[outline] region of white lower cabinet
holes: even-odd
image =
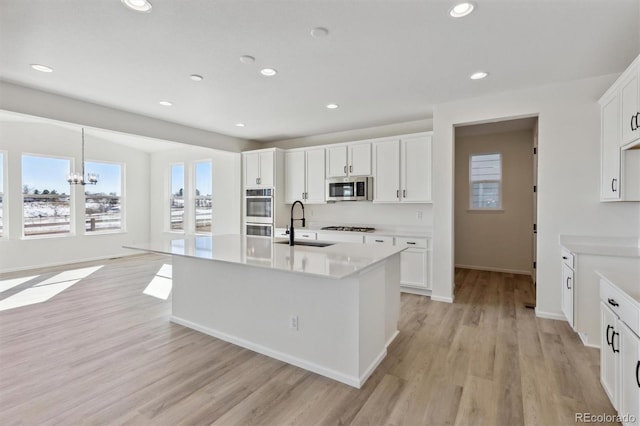
[[[600,370],[601,382],[612,404],[618,413],[619,419],[624,426],[640,426],[640,336],[640,305],[616,286],[602,279],[600,284],[601,336],[601,359]]]
[[[429,277],[429,265],[430,253],[429,240],[425,238],[396,237],[396,246],[403,246],[408,248],[401,253],[401,279],[400,284],[402,286],[424,290],[431,290],[431,283]]]
[[[562,263],[562,311],[570,325],[574,328],[574,270],[569,267],[566,263]]]

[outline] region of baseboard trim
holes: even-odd
[[[399,334],[399,330],[396,330],[389,340],[386,342],[385,347],[386,348],[390,347],[389,346],[395,339]]]
[[[7,273],[24,271],[41,269],[45,268],[62,266],[67,265],[74,265],[83,263],[88,262],[100,261],[119,258],[144,255],[146,253],[121,253],[115,254],[95,257],[83,259],[76,259],[68,261],[55,262],[44,264],[40,264],[33,266],[20,267],[16,268],[2,269],[0,271],[1,274]]]
[[[476,270],[495,272],[508,273],[520,275],[525,275],[532,276],[532,271],[528,270],[508,269],[504,268],[486,267],[482,266],[464,265],[455,264],[456,268]]]
[[[542,311],[537,308],[535,308],[535,312],[536,316],[540,318],[556,320],[563,321],[567,321],[566,317],[561,313],[549,312]]]
[[[175,323],[236,345],[287,363],[313,372],[340,382],[359,389],[366,380],[385,357],[387,352],[385,347],[365,371],[361,377],[347,375],[336,370],[330,369],[315,363],[304,360],[252,342],[211,328],[200,325],[176,316],[172,315],[169,321]]]
[[[419,295],[426,296],[431,296],[432,292],[432,290],[406,286],[401,285],[399,290],[403,293],[406,293]]]
[[[449,297],[439,296],[431,294],[431,300],[436,301],[449,303],[453,303],[454,302],[454,298],[453,296]]]
[[[577,333],[584,346],[594,348],[600,349],[600,345],[597,345],[590,343],[588,337],[583,333],[577,332],[579,333]]]

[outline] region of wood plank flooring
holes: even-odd
[[[575,425],[575,412],[615,414],[599,382],[599,350],[584,347],[565,322],[535,318],[533,310],[524,308],[524,302],[533,300],[530,278],[524,276],[467,270],[456,270],[456,303],[433,302],[428,298],[403,293],[399,335],[389,349],[390,353],[361,390],[356,389],[169,322],[170,303],[142,293],[168,257],[156,255],[142,255],[128,258],[2,275],[0,279],[37,275],[35,280],[0,293],[0,300],[64,270],[103,264],[102,268],[45,302],[0,312],[0,423],[4,425],[22,424],[243,425],[257,424],[280,425]]]

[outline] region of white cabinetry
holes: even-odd
[[[293,150],[285,152],[285,202],[290,204],[297,200],[303,200],[305,204],[316,204],[325,202],[325,152],[324,148],[314,148],[302,150]]]
[[[356,176],[371,176],[371,142],[365,142],[363,143],[355,143],[344,145],[340,145],[326,148],[327,158],[326,174],[327,178],[335,177]]]
[[[425,238],[396,237],[396,245],[402,247],[408,247],[401,254],[401,286],[426,290],[431,290],[431,283],[429,277],[429,263],[430,253],[429,240]]]
[[[243,162],[244,172],[244,183],[245,187],[273,187],[274,185],[275,152],[272,150],[267,151],[263,151],[247,152],[243,153],[244,163]]]
[[[317,239],[322,241],[337,242],[341,242],[356,243],[363,244],[363,238],[361,234],[352,232],[317,232]]]
[[[601,173],[600,196],[601,201],[640,201],[640,110],[639,57],[634,62],[607,91],[599,101],[601,109]]]
[[[623,425],[628,426],[640,426],[640,301],[635,300],[611,282],[603,279],[600,281],[601,339],[601,363],[600,372],[602,385],[621,418]],[[634,281],[632,285],[637,288]]]
[[[374,202],[383,203],[411,202],[416,203],[422,203],[431,202],[431,133],[404,136],[399,139],[393,139],[376,142],[373,145]]]
[[[571,327],[574,327],[574,270],[566,263],[562,263],[562,311]]]

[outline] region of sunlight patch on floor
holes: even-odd
[[[167,300],[172,290],[172,265],[168,264],[164,264],[159,270],[156,275],[142,293],[164,300]]]
[[[0,281],[0,293],[22,284],[33,279],[38,277],[37,275],[35,276],[26,277],[4,280]]]

